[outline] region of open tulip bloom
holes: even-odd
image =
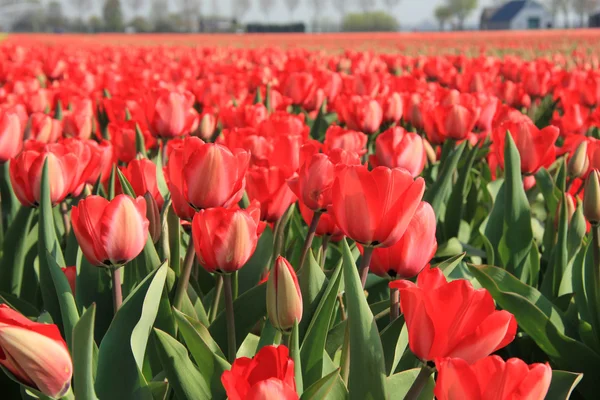
[[[0,47],[0,399],[123,400],[405,399],[488,400],[597,399],[600,386],[600,32],[580,31],[420,33],[403,35],[400,52],[396,34],[218,36],[54,35],[3,35]],[[512,1],[496,8],[525,4],[514,20],[547,12],[534,2]],[[349,30],[356,16],[348,15],[343,24]],[[367,13],[361,19],[386,17]]]

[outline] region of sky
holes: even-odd
[[[400,0],[399,5],[394,9],[393,14],[400,23],[401,28],[408,29],[422,24],[427,21],[434,23],[433,11],[437,5],[441,4],[444,0]],[[264,22],[283,23],[290,22],[292,18],[285,4],[287,0],[271,0],[274,4],[267,20],[259,7],[260,0],[250,0],[253,6],[241,21],[246,22]],[[204,15],[211,14],[216,2],[220,15],[228,16],[232,14],[232,0],[194,0],[199,1]],[[293,14],[294,21],[302,21],[310,24],[314,17],[314,9],[312,5],[315,0],[300,0],[300,4]],[[321,0],[322,7],[318,10],[321,17],[335,22],[339,21],[339,14],[333,6],[331,0]],[[479,8],[472,13],[466,23],[475,24],[479,19],[481,9],[494,1],[492,0],[480,0]],[[66,15],[76,16],[77,12],[72,5],[75,0],[61,0]],[[95,7],[86,15],[90,16],[94,14],[99,16],[104,0],[94,0]],[[134,14],[129,6],[129,0],[121,0],[124,12],[128,18]],[[149,15],[151,0],[142,0],[146,5],[137,13]],[[181,0],[169,0],[170,11],[176,11]],[[385,10],[384,0],[375,0],[376,5],[373,9]],[[348,6],[348,11],[359,11],[358,5]],[[350,4],[358,2],[350,0]]]

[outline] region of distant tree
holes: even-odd
[[[108,32],[121,32],[124,30],[124,26],[123,17],[120,0],[106,0],[104,4],[103,11],[103,15],[105,30]]]
[[[46,23],[49,29],[54,30],[63,30],[66,26],[66,19],[64,16],[61,1],[54,0],[49,2],[47,6],[46,17]]]
[[[452,14],[456,19],[458,29],[460,30],[464,29],[464,22],[467,17],[477,8],[478,4],[478,0],[447,0],[447,4],[448,8],[452,11]]]
[[[89,19],[87,23],[87,26],[90,31],[95,33],[104,31],[104,21],[99,16],[95,15],[94,15],[89,18]]]
[[[555,27],[556,25],[556,20],[557,16],[561,10],[561,3],[565,0],[545,0],[544,4],[545,4],[549,11],[551,16],[552,26]]]
[[[387,13],[380,11],[374,11],[376,12],[360,13],[350,13],[345,16],[342,22],[342,30],[346,32],[390,32],[397,31],[399,27],[396,19]]]
[[[134,15],[139,15],[145,4],[145,0],[127,0],[128,5]]]
[[[145,18],[140,15],[135,17],[129,22],[129,26],[133,28],[137,33],[145,33],[152,32],[153,28],[151,23]]]
[[[300,0],[285,0],[285,3],[287,7],[290,12],[290,16],[293,21],[293,15],[295,10],[296,10],[300,3]]]
[[[250,10],[251,6],[251,1],[249,0],[233,0],[233,16],[236,21],[238,21]]]
[[[20,15],[16,21],[12,24],[11,31],[16,32],[41,32],[45,30],[45,18],[46,20],[45,9],[41,5],[40,0],[35,0],[35,2],[40,7],[33,8],[22,15]]]
[[[185,31],[192,32],[197,30],[197,22],[199,17],[201,4],[200,0],[179,0],[181,19],[183,23],[183,27]]]
[[[319,23],[320,17],[322,13],[323,8],[325,7],[328,0],[311,0],[310,2],[314,12],[312,23],[313,27],[312,29],[314,33],[315,32],[320,31],[319,27]]]
[[[358,0],[359,5],[361,9],[364,13],[368,12],[375,6],[376,2],[376,0]]]
[[[401,0],[383,0],[384,5],[386,6],[389,13],[393,13],[395,8],[397,7]]]
[[[599,4],[599,0],[570,0],[572,10],[579,16],[580,22],[580,27],[584,27],[586,24],[586,16],[596,10]]]
[[[337,10],[339,14],[342,18],[346,15],[348,8],[348,7],[352,6],[353,0],[333,0],[333,4],[334,6]]]
[[[443,4],[437,6],[434,11],[435,18],[436,18],[439,24],[439,28],[441,32],[445,30],[445,25],[452,17],[452,12],[448,6]]]
[[[154,25],[157,25],[167,18],[169,13],[168,0],[152,0],[151,7],[151,20]]]
[[[269,15],[272,10],[273,6],[274,6],[275,0],[259,0],[259,5],[261,10],[265,15],[266,19],[268,20]]]
[[[71,3],[76,7],[78,15],[79,23],[79,24],[83,26],[84,22],[84,15],[85,11],[90,9],[89,8],[93,5],[93,0],[71,0]]]

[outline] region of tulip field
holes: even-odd
[[[94,36],[8,35],[0,44],[0,399],[132,400],[275,399],[330,400],[399,399],[479,400],[598,399],[600,383],[600,31],[573,31],[421,34],[291,35],[106,35]]]

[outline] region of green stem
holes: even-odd
[[[595,298],[597,310],[600,310],[600,224],[596,224],[591,227],[593,236],[593,240],[592,244],[594,261],[594,266],[592,270],[595,286]]]
[[[114,313],[116,314],[120,308],[123,300],[122,297],[121,273],[120,269],[121,266],[116,268],[111,268],[110,270],[112,281],[112,289],[113,299]]]
[[[213,301],[213,304],[210,311],[209,320],[212,323],[215,319],[217,315],[219,306],[220,299],[222,291],[223,285],[223,278],[220,274],[219,276],[218,274],[215,289],[215,293]]]
[[[340,362],[341,370],[341,375],[342,379],[346,385],[346,388],[348,385],[349,374],[350,364],[350,346],[349,327],[349,323],[346,323],[345,333]]]
[[[304,244],[301,255],[299,263],[297,270],[300,271],[303,267],[305,261],[309,250],[311,247],[315,234],[322,212],[314,212]]]
[[[418,399],[423,389],[426,385],[430,377],[434,370],[426,365],[423,365],[417,377],[413,383],[411,387],[403,399],[408,400],[414,400]]]
[[[278,330],[277,329],[273,340],[273,344],[276,345],[280,345],[282,342],[282,335],[281,331]]]
[[[395,319],[399,317],[399,290],[394,288],[390,288],[390,322],[393,322]]]
[[[360,265],[360,273],[361,283],[364,290],[366,283],[368,275],[369,269],[370,264],[374,248],[370,246],[364,246],[364,249]]]
[[[179,278],[176,289],[173,302],[173,307],[180,310],[182,305],[183,299],[188,287],[195,254],[192,235],[190,237],[184,261],[183,269]]]
[[[228,349],[228,359],[231,364],[236,358],[237,343],[236,345],[235,318],[233,304],[233,294],[232,289],[231,274],[227,274],[223,276],[224,286],[225,301],[226,315],[227,327]]]

